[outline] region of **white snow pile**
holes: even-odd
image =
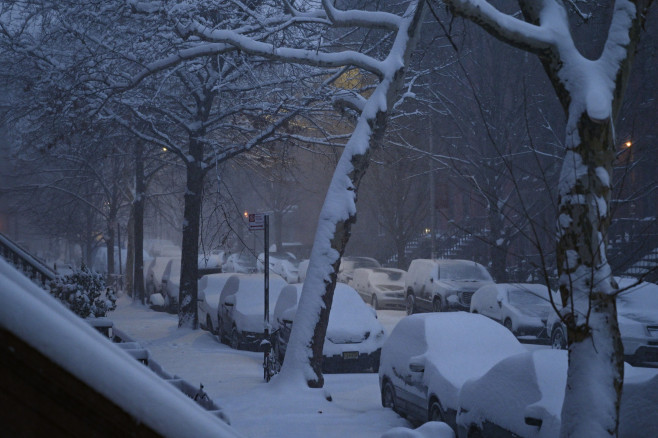
[[[233,437],[240,436],[231,427],[203,409],[173,386],[164,381],[67,309],[59,302],[33,283],[0,257],[0,325],[36,349],[122,408],[131,415],[165,437]]]
[[[428,422],[414,430],[402,427],[394,428],[383,434],[381,438],[455,438],[455,434],[451,427],[442,422]]]

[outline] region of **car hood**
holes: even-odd
[[[651,325],[658,325],[658,315],[655,309],[633,309],[628,311],[620,310],[618,315],[619,323],[626,323],[630,324],[637,323]]]
[[[374,288],[383,292],[391,292],[404,291],[404,284],[373,284]]]
[[[481,287],[492,282],[487,281],[480,281],[448,280],[440,280],[439,282],[445,287],[452,290],[457,290],[467,292],[474,292]]]

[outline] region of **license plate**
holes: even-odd
[[[343,359],[358,359],[359,355],[359,353],[355,351],[351,352],[343,352]]]

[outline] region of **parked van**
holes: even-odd
[[[405,280],[405,306],[408,314],[426,311],[432,311],[436,312],[452,310],[470,311],[470,303],[473,293],[482,286],[493,283],[493,279],[485,267],[478,263],[466,260],[430,259],[416,259],[411,262]]]

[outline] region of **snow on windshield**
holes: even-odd
[[[466,280],[493,281],[492,278],[483,266],[475,263],[446,263],[439,266],[439,278],[443,280]]]

